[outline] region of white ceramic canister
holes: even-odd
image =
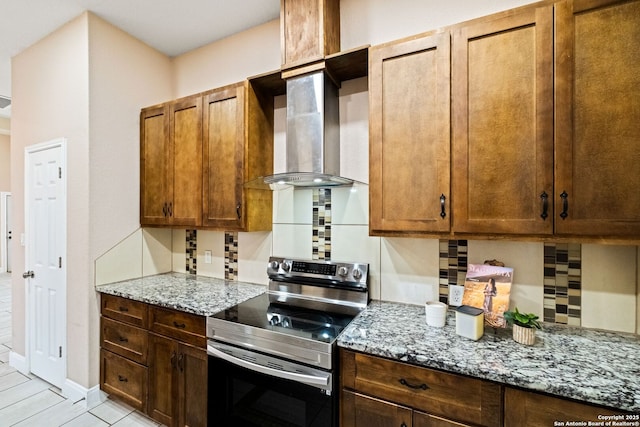
[[[446,321],[447,305],[443,303],[439,302],[431,301],[425,302],[425,309],[426,321],[427,325],[435,327],[441,327],[445,326]]]
[[[457,308],[456,313],[456,332],[457,334],[473,340],[477,340],[481,338],[484,332],[484,312],[482,309],[470,306],[464,305]]]

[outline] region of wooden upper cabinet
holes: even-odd
[[[201,185],[202,165],[202,99],[199,95],[174,102],[170,104],[170,113],[171,161],[170,174],[172,186],[172,205],[170,205],[170,221],[172,225],[197,226],[201,221],[201,211],[202,189]]]
[[[453,202],[453,231],[466,233],[513,234],[552,234],[553,228],[553,7],[530,8],[515,14],[462,27],[453,34],[452,64],[453,164],[452,180]]]
[[[203,161],[204,167],[202,176],[203,188],[202,210],[203,214],[203,226],[226,230],[247,231],[270,230],[272,222],[272,192],[268,189],[245,188],[245,183],[262,176],[271,174],[273,169],[273,98],[260,98],[249,83],[245,82],[210,91],[204,95],[204,138]]]
[[[369,55],[370,209],[370,234],[405,234],[449,232],[450,227],[450,76],[450,33],[442,33],[412,40],[371,47]]]
[[[321,60],[326,56],[338,52],[340,48],[340,7],[339,0],[281,0],[281,48],[283,69]]]
[[[142,224],[162,224],[166,223],[167,201],[167,196],[170,187],[168,174],[169,164],[169,115],[167,106],[159,106],[145,109],[141,111],[140,122],[141,147],[140,158],[140,179],[141,183],[140,214]]]
[[[556,77],[555,82],[557,94],[555,139],[556,149],[556,168],[555,221],[557,234],[627,237],[640,237],[640,69],[640,1],[577,0],[558,2],[556,16]]]
[[[202,127],[202,97],[196,96],[141,110],[141,225],[172,225],[195,226],[200,223],[201,213]]]

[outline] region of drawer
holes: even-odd
[[[206,329],[206,323],[205,316],[202,316],[166,308],[152,306],[150,312],[150,330],[159,334],[170,337],[189,344],[202,348],[206,348],[206,339],[205,335]]]
[[[102,390],[112,396],[120,399],[134,408],[144,412],[146,409],[148,372],[146,367],[119,356],[106,350],[101,349],[101,358],[100,381]]]
[[[147,328],[148,316],[148,305],[142,302],[136,301],[121,297],[105,294],[101,294],[101,309],[102,315],[132,325],[143,328]]]
[[[341,386],[368,395],[431,414],[462,422],[468,422],[475,425],[498,426],[502,424],[502,386],[487,381],[443,372],[345,350],[341,350]]]
[[[110,319],[103,316],[101,319],[101,347],[122,356],[144,365],[147,365],[148,335],[147,330],[143,329]]]

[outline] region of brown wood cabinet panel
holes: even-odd
[[[551,234],[553,230],[552,196],[553,190],[553,6],[547,5],[535,9],[531,8],[500,19],[484,21],[462,27],[453,34],[452,66],[453,160],[452,182],[454,205],[453,232],[474,233],[526,234]],[[548,207],[543,215],[545,200]]]
[[[140,181],[141,185],[140,206],[140,223],[149,225],[162,224],[166,222],[167,202],[167,195],[171,188],[168,171],[170,166],[169,149],[169,118],[168,107],[164,105],[141,110],[140,118],[140,136],[141,140],[140,159]]]
[[[619,415],[623,412],[613,410],[537,393],[506,387],[505,392],[505,427],[528,427],[553,426],[556,421],[562,422],[571,421],[595,422],[602,421],[597,416],[602,415]]]
[[[376,427],[401,426],[410,427],[412,418],[412,410],[409,408],[346,390],[343,390],[341,396],[341,420],[340,425],[343,427]]]
[[[203,193],[202,206],[204,227],[229,231],[251,231],[270,230],[272,225],[272,191],[263,186],[255,188],[244,185],[257,178],[271,174],[273,170],[273,97],[260,97],[249,83],[245,82],[210,91],[204,95],[204,106]]]
[[[175,368],[177,366],[178,354],[178,344],[175,340],[151,333],[149,333],[149,380],[148,415],[160,422],[168,426],[172,426],[177,423],[178,418],[177,393],[177,374]]]
[[[556,126],[555,130],[556,164],[555,224],[557,234],[640,237],[640,151],[637,146],[640,139],[640,60],[640,1],[586,0],[558,2],[556,16]],[[566,217],[561,215],[567,206]]]
[[[132,326],[104,317],[101,320],[101,347],[114,353],[122,356],[141,364],[146,365],[147,360],[148,338],[147,330]]]
[[[434,416],[417,411],[413,411],[413,427],[461,427],[470,426],[470,424],[466,424],[460,423],[443,418]]]
[[[370,234],[448,232],[450,228],[450,85],[450,33],[442,33],[413,40],[371,48],[369,56],[370,150]]]
[[[281,50],[283,67],[289,67],[320,60],[326,56],[340,51],[340,11],[339,0],[281,0]]]
[[[502,422],[502,386],[490,382],[429,369],[354,352],[341,351],[342,385],[364,394],[410,407],[414,409],[460,422],[466,422],[486,426],[499,426]]]
[[[201,224],[201,216],[202,190],[201,186],[202,166],[202,99],[199,95],[170,103],[170,108],[171,166],[169,170],[169,181],[171,185],[169,201],[169,209],[170,223],[174,225],[195,226]]]
[[[106,350],[102,349],[100,352],[101,363],[100,368],[100,381],[102,390],[109,394],[122,400],[136,409],[146,411],[147,387],[147,368],[143,366],[117,355]]]
[[[154,332],[197,346],[201,348],[206,348],[206,321],[205,316],[198,315],[155,306],[151,306],[150,315],[149,329]]]
[[[179,425],[193,427],[207,427],[207,407],[208,367],[207,350],[196,348],[188,345],[180,344],[178,354],[178,367],[180,374],[178,387],[179,417]]]
[[[145,303],[117,296],[105,294],[101,294],[101,311],[102,315],[131,325],[143,328],[147,328],[148,322],[148,305]]]

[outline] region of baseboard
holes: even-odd
[[[9,356],[9,365],[17,369],[21,373],[25,375],[29,374],[30,370],[26,357],[12,351],[10,351]]]
[[[66,378],[61,391],[63,396],[75,403],[84,405],[87,408],[91,408],[105,401],[106,399],[106,394],[100,390],[98,385],[88,389]]]

